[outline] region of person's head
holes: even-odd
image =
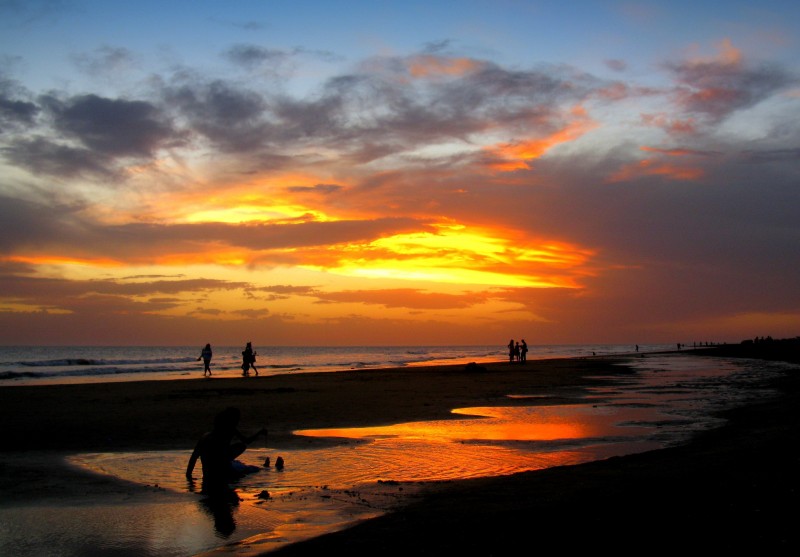
[[[240,412],[238,408],[233,407],[229,407],[216,415],[214,421],[214,429],[235,429],[238,425],[240,417]]]

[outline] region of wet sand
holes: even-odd
[[[506,477],[433,484],[424,498],[389,514],[347,529],[278,550],[271,555],[315,555],[340,552],[352,555],[509,555],[522,549],[635,551],[752,549],[769,554],[785,553],[799,546],[795,525],[800,465],[798,374],[791,374],[779,381],[780,397],[728,413],[729,425],[702,435],[686,446]],[[198,379],[93,385],[0,388],[0,418],[6,426],[0,465],[0,492],[6,501],[67,498],[77,494],[147,491],[148,487],[128,485],[63,467],[60,455],[88,451],[190,449],[220,408],[231,405],[242,409],[242,431],[249,432],[267,426],[271,445],[288,447],[325,440],[295,439],[290,433],[296,429],[363,426],[452,417],[449,410],[456,407],[531,404],[506,397],[510,392],[539,395],[538,404],[577,403],[594,376],[626,372],[612,360],[590,358],[529,362],[524,366],[501,362],[467,370],[464,365],[227,379]]]

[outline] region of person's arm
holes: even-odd
[[[237,429],[236,436],[243,442],[248,445],[257,439],[258,436],[262,434],[267,436],[267,429],[262,427],[259,431],[252,435],[253,436],[247,437],[243,436]]]
[[[191,455],[187,465],[186,473],[186,477],[190,479],[192,478],[192,473],[194,469],[196,462],[199,457],[200,453],[200,448],[202,440],[197,442],[197,444]]]

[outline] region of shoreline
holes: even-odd
[[[331,551],[346,551],[352,555],[437,554],[506,555],[525,543],[552,549],[565,547],[630,549],[657,546],[785,550],[800,545],[783,507],[797,504],[798,426],[798,378],[795,373],[780,380],[780,398],[727,412],[728,425],[700,435],[684,446],[589,463],[503,477],[453,481],[429,486],[422,500],[344,530],[274,550],[270,555],[313,555]],[[8,503],[45,499],[66,500],[73,495],[106,494],[115,490],[145,494],[153,488],[126,485],[64,466],[57,457],[77,452],[176,449],[189,451],[221,406],[234,405],[242,409],[242,429],[246,434],[266,424],[273,446],[290,447],[299,442],[291,431],[308,428],[350,427],[416,420],[452,418],[452,408],[482,405],[515,405],[508,393],[544,394],[534,404],[584,403],[585,388],[626,372],[623,357],[596,357],[532,361],[524,365],[498,362],[471,369],[462,364],[234,379],[47,386],[0,388],[0,419],[26,426],[11,428],[0,453],[0,492]],[[706,348],[696,354],[714,356]]]

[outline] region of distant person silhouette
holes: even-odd
[[[509,362],[512,363],[514,362],[514,353],[515,343],[513,339],[512,338],[509,342],[508,346],[509,352]]]
[[[242,367],[244,376],[249,376],[249,369],[252,368],[256,376],[258,376],[258,371],[255,365],[256,357],[257,353],[253,351],[251,342],[247,342],[245,350],[242,353],[243,358]]]
[[[240,418],[239,408],[229,407],[215,416],[213,429],[202,436],[198,441],[189,459],[186,470],[186,476],[191,482],[194,468],[198,458],[201,460],[203,479],[202,491],[211,496],[219,496],[227,498],[236,497],[227,484],[236,479],[237,475],[233,468],[233,461],[246,450],[247,446],[255,440],[259,435],[267,435],[267,431],[264,427],[250,437],[246,437],[237,429]],[[235,437],[239,442],[234,442]]]
[[[521,341],[520,354],[520,359],[522,363],[526,362],[527,358],[528,347],[526,342],[523,338]]]
[[[197,359],[198,361],[202,359],[204,363],[204,377],[212,375],[210,368],[210,362],[212,358],[212,350],[211,346],[208,342],[201,351],[201,355]]]

